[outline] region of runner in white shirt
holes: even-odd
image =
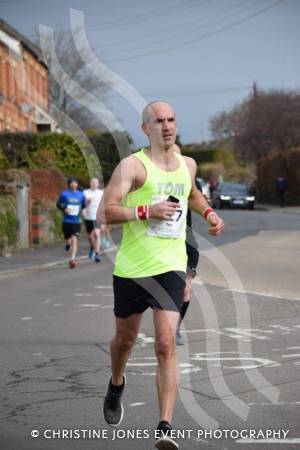
[[[90,181],[90,189],[84,190],[84,194],[86,201],[86,207],[83,211],[85,222],[86,229],[90,246],[89,257],[91,259],[94,257],[95,262],[101,262],[100,253],[100,225],[96,221],[96,216],[97,210],[103,194],[103,190],[99,188],[99,180],[96,178],[92,178]]]

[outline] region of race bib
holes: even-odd
[[[152,236],[166,238],[180,238],[182,235],[186,226],[187,202],[185,199],[180,199],[179,206],[174,214],[170,220],[165,220],[149,219],[148,226],[147,235]],[[166,199],[156,196],[152,196],[152,204],[154,204],[162,201]]]
[[[80,211],[80,206],[78,205],[68,205],[67,207],[68,211],[68,215],[73,216],[78,216]]]

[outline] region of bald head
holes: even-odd
[[[163,101],[155,101],[148,104],[144,109],[142,115],[142,128],[149,140],[151,147],[159,148],[167,150],[175,143],[176,135],[176,119],[174,110],[171,105]]]
[[[142,115],[142,123],[145,124],[149,123],[152,117],[155,117],[160,114],[161,111],[166,112],[174,116],[175,118],[175,113],[173,107],[168,103],[163,101],[157,100],[146,105],[143,110]]]

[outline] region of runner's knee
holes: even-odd
[[[160,335],[156,340],[155,345],[155,349],[157,357],[166,359],[167,358],[173,357],[175,353],[175,340],[174,336],[170,335]]]
[[[115,336],[114,341],[119,351],[124,352],[125,352],[131,349],[135,343],[136,339],[136,334],[133,332],[127,331],[129,332],[123,333],[124,332],[119,333]]]

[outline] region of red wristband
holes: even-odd
[[[149,216],[149,209],[148,205],[141,205],[136,207],[136,219],[139,220],[148,220]]]
[[[213,209],[209,207],[208,207],[204,210],[203,215],[204,219],[207,220],[209,214],[214,213],[215,213]]]

